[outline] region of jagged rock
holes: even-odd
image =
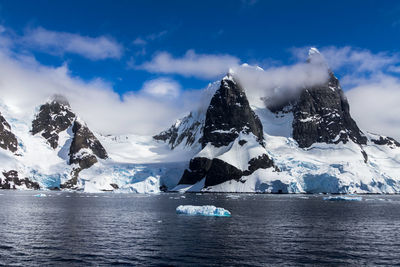
[[[106,151],[99,141],[89,129],[85,124],[76,120],[72,129],[74,136],[73,140],[70,147],[70,164],[78,163],[82,168],[87,168],[91,166],[91,160],[87,161],[81,159],[83,158],[79,156],[82,155],[82,150],[88,149],[93,152],[93,154],[102,159],[106,159],[108,156]],[[83,150],[83,155],[85,152]]]
[[[166,142],[170,145],[171,149],[173,149],[181,144],[185,139],[185,146],[189,146],[193,145],[196,141],[196,136],[201,133],[203,127],[202,123],[199,119],[194,117],[192,111],[190,114],[181,120],[179,120],[172,126],[168,130],[164,131],[157,135],[153,136],[154,139]]]
[[[203,134],[201,140],[203,148],[207,145],[214,147],[228,146],[242,134],[248,138],[253,138],[259,142],[258,146],[263,147],[263,130],[261,122],[250,107],[245,92],[229,73],[221,82],[220,88],[216,92],[211,101],[209,108],[207,109]],[[248,176],[260,168],[264,168],[274,167],[274,162],[265,154],[250,160],[248,169],[243,171],[232,165],[218,158],[213,154],[214,158],[208,158],[199,156],[192,159],[189,164],[189,169],[185,170],[179,184],[194,184],[205,178],[205,187],[213,186],[231,180],[240,181],[243,176]],[[242,139],[238,141],[239,149],[247,149],[244,146],[248,141]]]
[[[40,187],[38,183],[32,181],[27,178],[21,179],[18,176],[18,172],[15,170],[10,170],[10,171],[2,173],[5,178],[6,179],[0,179],[0,189],[16,189],[16,186],[20,186],[24,185],[28,189],[33,189],[37,190],[41,188]]]
[[[40,133],[47,141],[51,147],[55,149],[58,145],[59,135],[60,132],[64,131],[71,126],[76,117],[76,115],[71,111],[70,106],[66,98],[65,98],[56,94],[51,101],[41,106],[39,111],[32,123],[32,129],[31,131],[33,135]]]
[[[11,128],[7,121],[5,119],[0,112],[0,147],[6,150],[8,150],[12,152],[16,152],[18,148],[18,142],[16,136],[11,132]]]
[[[266,169],[272,167],[274,167],[276,171],[280,171],[279,170],[274,164],[273,160],[271,160],[266,154],[262,154],[264,155],[261,155],[256,158],[251,159],[248,163],[249,165],[248,170],[244,171],[242,175],[247,176],[251,174],[255,171],[259,169]]]
[[[245,140],[239,140],[238,144],[239,142],[239,146],[240,144],[242,146],[246,144],[248,142]]]
[[[387,137],[379,136],[379,139],[371,139],[372,142],[378,145],[386,145],[393,149],[397,147],[400,147],[400,143],[394,139],[390,137]]]
[[[203,136],[201,141],[203,149],[209,141],[213,145],[217,147],[226,146],[237,138],[240,132],[252,133],[257,137],[259,142],[262,142],[263,138],[263,130],[261,122],[250,106],[244,91],[240,85],[233,78],[229,73],[221,82],[220,88],[215,93],[207,110]]]
[[[111,183],[110,186],[114,188],[112,189],[119,189],[119,186],[117,184],[113,183]]]
[[[294,117],[293,124],[293,137],[302,148],[308,147],[315,143],[331,143],[336,144],[340,142],[346,143],[350,140],[358,144],[366,144],[367,139],[350,115],[348,102],[340,86],[337,78],[330,72],[330,77],[326,84],[305,89],[301,93],[293,108],[293,113]]]
[[[73,177],[68,181],[60,186],[63,188],[74,188],[77,183],[79,173],[84,169],[90,168],[94,164],[98,162],[97,157],[103,159],[109,158],[106,151],[99,141],[84,123],[79,121],[80,120],[75,120],[72,130],[74,136],[70,148],[69,156],[70,156],[69,164],[76,165],[72,171],[71,176]]]
[[[356,123],[352,118],[349,111],[349,104],[340,85],[339,81],[328,67],[324,59],[315,48],[311,48],[309,52],[308,64],[317,64],[317,67],[326,68],[328,74],[328,78],[326,82],[315,86],[286,94],[284,90],[275,96],[264,99],[266,105],[271,111],[276,113],[281,112],[285,113],[292,112],[294,117],[292,125],[293,131],[292,133],[293,137],[301,148],[306,148],[315,143],[321,143],[336,144],[341,142],[346,143],[350,140],[360,145],[367,143],[367,138],[359,128]]]

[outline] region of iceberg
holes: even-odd
[[[47,195],[42,193],[34,195],[34,197],[47,197]]]
[[[362,197],[357,197],[341,196],[334,196],[336,197],[331,196],[329,197],[325,197],[322,199],[329,201],[362,201]]]
[[[210,205],[199,206],[187,205],[181,205],[176,208],[176,213],[179,214],[191,215],[208,216],[225,217],[229,217],[232,215],[231,214],[228,210]]]

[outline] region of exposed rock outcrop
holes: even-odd
[[[31,131],[33,135],[40,133],[47,141],[53,149],[57,148],[59,139],[59,133],[65,130],[71,126],[76,117],[76,115],[72,112],[69,104],[66,98],[59,95],[57,95],[52,98],[52,100],[41,106],[38,113],[32,123],[32,129]]]
[[[336,144],[341,142],[346,143],[350,140],[360,145],[366,145],[367,139],[350,115],[350,110],[348,101],[340,85],[339,81],[334,74],[329,68],[322,55],[315,48],[311,48],[309,52],[308,64],[313,64],[318,67],[326,69],[328,76],[326,82],[311,87],[307,87],[288,95],[283,102],[281,98],[275,99],[273,96],[265,100],[267,107],[273,112],[284,112],[282,113],[292,112],[294,117],[292,125],[293,129],[292,133],[293,137],[301,148],[306,148],[315,143],[321,143]]]
[[[231,74],[228,74],[221,82],[220,88],[215,93],[207,110],[203,136],[201,141],[203,149],[207,143],[210,143],[216,147],[226,146],[236,139],[242,131],[246,133],[253,133],[257,138],[260,143],[263,141],[263,130],[261,122],[250,106],[244,91],[240,85],[233,78]]]
[[[293,108],[294,121],[293,122],[293,138],[298,142],[299,146],[303,148],[308,147],[315,143],[331,143],[336,144],[340,142],[346,143],[350,140],[358,144],[366,144],[367,138],[358,127],[356,123],[352,118],[349,111],[349,104],[340,86],[338,80],[331,71],[329,79],[324,85],[303,89]]]
[[[19,178],[18,173],[16,170],[11,170],[2,173],[4,177],[4,179],[0,178],[0,189],[15,189],[18,187],[24,186],[28,189],[33,189],[37,190],[41,188],[40,187],[38,183],[32,181],[27,178]]]
[[[106,151],[100,142],[83,122],[77,119],[74,123],[72,130],[74,136],[70,148],[69,154],[70,158],[68,163],[75,166],[74,167],[71,174],[72,178],[68,181],[60,186],[63,188],[73,188],[77,183],[79,173],[84,169],[90,168],[93,165],[98,162],[97,158],[104,159],[109,158]]]
[[[379,136],[379,138],[377,139],[372,138],[371,141],[376,144],[379,145],[386,145],[393,149],[397,147],[400,147],[400,143],[393,138],[389,137]]]
[[[160,134],[153,136],[153,139],[162,141],[167,142],[172,149],[178,146],[182,143],[186,146],[191,146],[198,141],[198,136],[200,136],[203,130],[203,125],[204,123],[199,116],[194,116],[192,112],[189,115],[178,121],[172,126],[167,130],[160,133]]]
[[[0,148],[11,151],[12,152],[16,152],[18,148],[18,141],[15,135],[11,132],[11,128],[9,124],[4,117],[3,117],[0,112]]]

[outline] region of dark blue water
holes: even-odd
[[[230,194],[196,195],[163,194],[154,196],[125,194],[89,194],[46,192],[47,197],[33,197],[38,192],[0,191],[0,265],[66,265],[81,266],[118,264],[151,266],[168,265],[240,266],[291,265],[387,265],[400,264],[400,196],[364,196],[362,202],[334,202],[324,201],[321,196],[275,195],[239,195],[233,199]],[[194,217],[175,214],[175,208],[180,204],[214,205],[226,208],[232,212],[232,218]]]

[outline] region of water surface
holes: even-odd
[[[400,196],[363,196],[362,202],[332,202],[323,200],[323,196],[315,195],[207,194],[170,194],[146,195],[105,193],[97,194],[43,192],[48,197],[35,197],[36,191],[0,191],[1,210],[0,215],[1,228],[0,235],[0,265],[71,265],[78,266],[119,264],[152,266],[167,265],[239,266],[292,265],[380,265],[400,264]],[[231,210],[232,217],[221,218],[178,215],[174,212],[177,205],[214,205]]]

